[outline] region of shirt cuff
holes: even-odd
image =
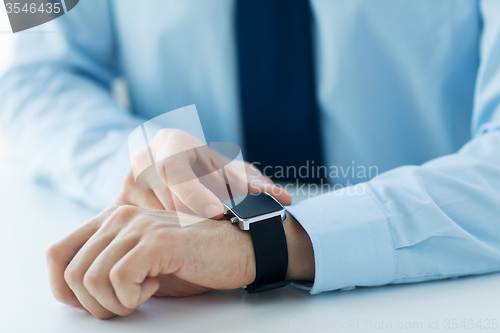
[[[387,284],[394,280],[396,268],[395,252],[388,220],[381,208],[371,196],[367,185],[363,183],[355,186],[343,188],[333,192],[309,199],[287,207],[287,211],[299,222],[308,234],[313,246],[315,262],[315,279],[310,293],[315,294],[332,290],[350,288],[357,286],[374,286]]]

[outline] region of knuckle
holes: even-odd
[[[134,215],[138,213],[140,209],[136,206],[128,205],[123,205],[125,206],[120,206],[116,208],[108,219],[103,226],[103,228],[113,228],[117,226],[120,226],[128,222]]]
[[[48,246],[45,251],[46,258],[49,262],[50,261],[57,259],[61,255],[60,248],[60,244],[58,243],[53,243]]]
[[[157,139],[162,140],[167,138],[171,139],[173,137],[177,137],[182,136],[188,134],[184,131],[176,128],[163,128],[158,131],[155,137],[155,139]]]
[[[178,137],[180,130],[173,128],[161,128],[156,134],[151,142],[151,146],[154,151],[156,147],[160,145],[165,145],[166,142],[171,142]]]
[[[123,206],[120,206],[114,211],[113,216],[119,218],[129,218],[136,214],[138,211],[139,210],[137,206],[127,205]]]
[[[115,205],[121,206],[122,205],[126,205],[128,202],[128,198],[127,191],[122,191],[118,196],[115,201]]]
[[[141,148],[133,153],[132,158],[133,161],[140,161],[144,160],[144,159],[149,157],[149,153],[147,149],[145,148]]]
[[[112,216],[115,212],[120,206],[116,205],[114,205],[107,208],[102,211],[97,215],[88,221],[87,223],[92,223],[96,225],[96,227],[98,227],[106,220],[108,216]]]
[[[129,170],[123,181],[123,187],[126,189],[130,189],[135,187],[136,186],[136,182],[132,170]]]
[[[113,286],[121,286],[125,282],[126,270],[121,267],[113,267],[110,272],[109,275],[110,282],[111,282]]]
[[[166,158],[161,161],[157,166],[157,171],[162,177],[163,175],[165,182],[168,178],[169,173],[170,174],[176,169],[179,158],[179,157],[174,155]],[[169,186],[168,182],[166,185]]]
[[[102,214],[111,214],[117,210],[120,206],[116,205],[112,205],[114,206],[111,206],[105,209],[100,213]]]
[[[131,168],[127,174],[124,179],[124,183],[128,185],[133,185],[132,183],[133,181],[135,185],[135,176],[137,176],[143,171],[149,167],[152,163],[150,154],[148,148],[141,148],[141,149],[133,153],[131,161]]]
[[[92,294],[99,290],[100,280],[95,274],[86,273],[83,278],[83,284],[87,291],[88,291]]]
[[[163,128],[161,129],[156,133],[155,138],[158,137],[163,137],[167,135],[172,132],[172,129],[170,128]]]
[[[190,186],[188,190],[184,193],[184,197],[182,198],[181,199],[186,206],[191,207],[196,204],[198,204],[201,202],[200,201],[197,195],[196,187],[194,186]]]
[[[192,179],[189,175],[191,174],[191,166],[187,164],[185,158],[187,157],[182,154],[176,154],[162,160],[161,162],[157,164],[157,174],[161,177],[163,182],[167,188],[172,189],[173,186],[182,184],[187,182]]]
[[[73,286],[77,285],[80,282],[81,278],[78,270],[74,269],[71,265],[67,267],[64,273],[64,278],[67,283],[70,287]]]

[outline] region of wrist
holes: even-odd
[[[314,254],[312,244],[308,234],[307,233],[300,224],[291,214],[287,213],[287,216],[283,223],[284,228],[287,241],[288,255],[288,268],[286,276],[288,280],[313,281],[315,274]]]
[[[291,214],[287,213],[286,219],[283,221],[283,225],[287,242],[288,258],[288,267],[286,277],[289,280],[304,281],[313,281],[315,274],[314,254],[312,244],[308,234],[299,223]],[[240,245],[245,249],[241,253],[245,254],[246,269],[243,278],[243,285],[249,285],[255,280],[256,272],[256,262],[254,249],[250,232],[241,230],[236,227],[234,229],[240,237]]]

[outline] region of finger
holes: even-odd
[[[68,265],[64,273],[64,277],[67,283],[81,304],[91,313],[95,316],[101,319],[107,319],[117,314],[105,308],[87,291],[84,285],[84,276],[90,266],[97,256],[108,246],[125,224],[133,218],[138,211],[137,207],[129,206],[122,206],[117,209],[106,221],[101,227],[81,248]]]
[[[72,232],[61,240],[49,246],[46,251],[46,257],[47,261],[50,287],[56,299],[60,302],[77,307],[82,306],[68,285],[64,277],[64,273],[68,265],[79,250],[87,241],[99,228],[105,219],[113,213],[116,207],[112,207],[105,210],[79,228]]]
[[[272,183],[267,182],[263,182],[259,179],[254,179],[248,184],[249,188],[249,193],[265,192],[271,195],[283,205],[291,205],[292,199],[290,193],[284,188],[278,186]]]
[[[111,270],[110,275],[110,280],[116,295],[121,304],[129,308],[133,309],[138,307],[155,294],[159,287],[159,283],[156,277],[159,273],[166,274],[172,273],[177,268],[166,268],[160,272],[153,262],[158,260],[157,256],[152,255],[151,247],[149,247],[143,243],[140,243],[130,251],[115,264]]]
[[[274,182],[268,177],[262,174],[257,168],[247,162],[245,165],[247,174],[248,183],[248,187],[249,193],[266,192],[274,196],[281,204],[286,205],[290,205],[292,200],[291,201],[291,196],[287,190],[274,184]]]
[[[216,195],[220,198],[225,198],[221,201],[226,201],[235,198],[246,196],[248,193],[248,188],[247,184],[248,180],[246,169],[245,162],[236,159],[232,160],[214,150],[211,150],[211,156],[213,165],[216,171],[211,173],[220,177],[222,183],[225,184],[223,189],[220,195]]]
[[[233,164],[235,165],[230,165],[221,170],[221,171],[225,173],[225,181],[227,181],[228,187],[230,191],[232,198],[236,198],[245,196],[249,194],[248,181],[244,168],[237,164]],[[229,198],[225,200],[229,200]]]
[[[152,190],[143,188],[137,185],[132,170],[129,171],[124,179],[122,191],[115,202],[116,205],[133,205],[145,208],[154,209],[166,209],[157,198],[155,194]]]
[[[268,177],[262,174],[256,167],[251,164],[247,163],[245,163],[245,169],[248,182],[249,183],[254,182],[258,183],[259,182],[271,185],[274,185],[274,182]]]
[[[254,165],[247,162],[245,162],[245,168],[247,175],[248,178],[262,178],[263,181],[267,181],[268,182],[273,183],[271,179],[263,175],[258,168],[257,169]]]
[[[175,211],[176,209],[172,196],[170,189],[166,188],[164,189],[157,189],[153,190],[153,192],[156,198],[161,204],[163,206],[165,210]]]
[[[87,291],[106,309],[121,316],[126,316],[135,310],[126,307],[120,303],[114,292],[113,286],[110,281],[110,271],[114,264],[118,261],[139,242],[139,233],[135,233],[136,237],[117,237],[101,252],[93,262],[85,274],[83,283]]]
[[[200,184],[206,188],[217,197],[220,203],[230,200],[232,198],[243,196],[249,193],[246,186],[246,181],[237,180],[231,175],[230,170],[219,169],[212,172],[199,178]],[[211,219],[222,219],[223,217],[222,211],[217,215],[210,216],[207,214]],[[189,214],[188,210],[183,212]]]
[[[160,163],[158,173],[165,179],[171,192],[177,196],[183,204],[200,216],[210,218],[222,214],[223,210],[222,202],[218,199],[216,195],[200,183],[187,160],[179,158],[167,159]],[[177,184],[172,186],[169,184]]]
[[[197,214],[186,206],[176,195],[172,193],[171,195],[173,206],[173,211],[191,215],[196,216]]]
[[[142,147],[133,154],[131,161],[131,170],[130,170],[132,178],[135,180],[140,174],[150,166],[152,165],[152,161],[147,147]]]

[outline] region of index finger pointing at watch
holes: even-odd
[[[46,256],[48,268],[49,282],[55,298],[60,302],[77,307],[82,306],[67,284],[64,277],[64,273],[68,265],[76,254],[88,240],[100,227],[102,223],[116,208],[112,207],[105,210],[77,229],[66,236],[62,239],[50,245],[46,251]]]
[[[223,213],[223,206],[221,200],[211,191],[200,182],[187,160],[178,158],[176,159],[167,159],[160,163],[158,167],[160,175],[167,181],[167,185],[172,192],[178,197],[183,204],[200,216],[209,218],[213,218]]]

